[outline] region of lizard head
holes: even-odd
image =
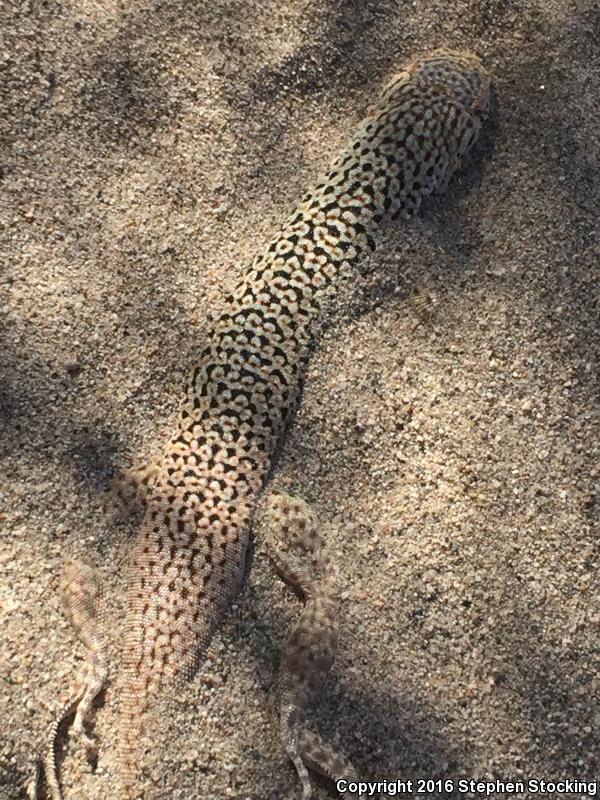
[[[434,91],[448,95],[466,110],[482,116],[486,115],[489,107],[491,78],[477,55],[467,51],[455,51],[447,49],[438,49],[413,64],[409,70],[422,85]]]

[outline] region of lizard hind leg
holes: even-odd
[[[333,780],[355,776],[355,772],[347,760],[337,754],[316,735],[306,731],[304,721],[304,711],[320,690],[332,666],[337,644],[337,620],[339,612],[339,580],[337,571],[324,554],[323,527],[310,507],[301,499],[289,495],[273,493],[267,500],[267,512],[264,518],[265,535],[268,552],[277,572],[282,579],[306,604],[291,632],[285,647],[279,680],[280,688],[280,733],[283,745],[297,772],[302,788],[302,800],[309,800],[313,796],[309,771],[316,772]]]
[[[49,725],[42,753],[36,764],[35,775],[30,785],[29,796],[37,800],[42,767],[51,800],[63,800],[58,778],[55,755],[59,736],[70,717],[74,714],[73,731],[82,741],[88,752],[95,752],[95,742],[85,733],[84,724],[96,697],[103,687],[107,676],[106,658],[98,618],[98,604],[101,588],[96,571],[88,565],[77,561],[69,561],[64,566],[60,583],[60,590],[64,613],[87,650],[87,657],[60,710]]]
[[[84,663],[76,682],[80,695],[73,725],[73,730],[82,740],[88,750],[94,750],[94,744],[85,732],[83,725],[95,699],[104,686],[107,676],[105,646],[99,624],[99,602],[102,590],[96,570],[83,562],[69,560],[64,567],[61,582],[61,593],[65,616],[74,628],[80,640],[87,650],[87,659]]]

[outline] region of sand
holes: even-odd
[[[597,122],[600,22],[598,3],[577,1],[315,2],[28,0],[0,5],[0,250],[2,478],[0,489],[0,798],[22,798],[30,761],[50,714],[84,656],[60,610],[57,585],[63,559],[75,555],[97,565],[106,587],[108,619],[122,616],[123,570],[133,530],[113,522],[103,509],[110,476],[161,449],[180,397],[183,377],[199,352],[220,298],[346,139],[381,85],[403,62],[438,45],[474,48],[495,73],[496,104],[480,145],[446,195],[429,202],[419,220],[390,228],[381,247],[340,300],[312,358],[300,407],[273,476],[272,486],[301,494],[335,527],[330,544],[345,581],[339,657],[310,723],[351,757],[363,778],[453,780],[456,799],[459,779],[597,779],[600,771],[600,600],[598,571],[599,139]],[[279,745],[274,687],[281,644],[299,608],[276,579],[258,541],[248,582],[195,679],[182,694],[156,775],[158,797],[267,800],[298,796],[297,778]],[[94,768],[78,744],[67,747],[61,766],[66,800],[114,797],[117,709],[113,676],[91,726],[100,754]],[[336,796],[323,784],[317,798]]]

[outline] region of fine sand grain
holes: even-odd
[[[110,476],[160,449],[176,409],[184,375],[199,351],[221,297],[348,136],[385,80],[406,60],[439,45],[474,48],[495,73],[496,106],[479,146],[447,194],[428,203],[419,221],[390,228],[383,245],[340,298],[312,359],[300,407],[273,475],[273,486],[300,494],[337,525],[331,546],[345,581],[340,651],[326,693],[309,720],[370,778],[597,779],[600,775],[599,411],[598,406],[600,141],[598,128],[600,8],[586,0],[306,1],[241,0],[0,0],[0,250],[2,478],[0,489],[0,798],[23,798],[28,766],[48,718],[73,676],[83,654],[61,612],[56,586],[64,558],[83,557],[98,567],[106,587],[112,656],[117,652],[124,586],[122,577],[132,531],[115,525],[102,509]],[[258,542],[246,587],[180,702],[155,773],[158,798],[268,800],[297,796],[298,781],[279,744],[274,687],[280,648],[299,608],[274,576]],[[117,711],[113,677],[91,727],[100,749],[95,769],[78,744],[68,746],[60,764],[66,800],[114,799]],[[330,788],[319,786],[318,798],[333,797]]]

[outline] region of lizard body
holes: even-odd
[[[488,104],[490,80],[478,59],[472,54],[437,51],[405,68],[389,84],[331,168],[303,199],[229,295],[190,379],[177,425],[159,465],[148,473],[145,512],[133,549],[128,579],[129,595],[121,677],[120,769],[124,798],[138,798],[144,742],[149,738],[153,708],[178,677],[190,674],[235,595],[242,578],[252,510],[270,468],[272,457],[295,401],[318,317],[338,278],[375,247],[383,222],[415,214],[424,196],[442,190],[477,137]]]

